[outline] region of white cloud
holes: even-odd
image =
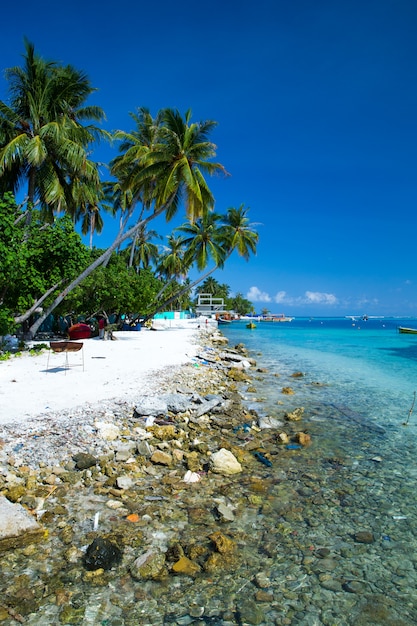
[[[274,298],[275,303],[284,304],[291,306],[318,305],[316,304],[325,305],[335,305],[339,303],[337,297],[333,294],[322,292],[318,292],[306,291],[304,295],[294,297],[288,294],[284,291],[279,291]]]
[[[307,291],[301,296],[292,296],[283,290],[276,293],[276,295],[271,298],[269,294],[260,290],[257,286],[252,286],[249,290],[246,296],[251,302],[274,302],[278,304],[284,304],[290,306],[299,306],[314,305],[333,306],[339,304],[338,298],[333,294],[325,292],[319,292]]]
[[[323,292],[319,292],[305,291],[305,302],[306,304],[310,303],[315,304],[334,305],[338,303],[337,297],[333,294]]]
[[[249,290],[246,296],[247,299],[253,302],[270,302],[271,298],[268,293],[264,292],[261,291],[258,287],[254,286],[252,286]]]
[[[280,291],[275,295],[274,300],[277,303],[288,303],[289,298],[288,297],[286,292],[284,291]]]

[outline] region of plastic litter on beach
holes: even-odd
[[[302,449],[302,446],[299,444],[294,443],[286,445],[286,449],[291,450],[297,450]]]
[[[254,452],[254,456],[263,464],[268,467],[270,467],[272,466],[272,462],[261,453],[259,452]]]

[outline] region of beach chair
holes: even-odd
[[[47,372],[49,369],[49,360],[51,352],[58,353],[65,353],[65,363],[64,367],[65,371],[70,367],[68,355],[70,353],[77,352],[81,351],[82,357],[82,362],[73,364],[71,365],[82,365],[83,370],[84,372],[84,357],[83,344],[82,342],[66,341],[58,341],[56,342],[50,342],[50,349],[48,353]]]

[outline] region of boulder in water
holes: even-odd
[[[237,460],[235,456],[228,450],[222,448],[211,456],[210,461],[211,470],[215,473],[226,475],[231,475],[242,472],[242,466]]]
[[[84,564],[87,570],[92,570],[101,569],[108,570],[119,563],[122,558],[122,551],[115,542],[107,538],[101,537],[97,537],[88,547],[84,559]]]

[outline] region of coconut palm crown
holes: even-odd
[[[0,192],[11,191],[16,194],[27,184],[26,194],[30,207],[38,200],[43,211],[50,217],[56,212],[61,210],[74,212],[76,204],[72,192],[72,180],[85,181],[90,187],[99,188],[99,178],[96,164],[88,159],[88,150],[92,143],[102,138],[109,138],[109,134],[93,125],[81,123],[90,120],[97,122],[104,120],[104,112],[98,106],[85,106],[85,101],[94,90],[85,74],[69,65],[63,66],[51,61],[47,61],[35,53],[34,45],[26,41],[23,67],[13,67],[6,70],[5,74],[9,84],[9,103],[0,100]]]
[[[227,174],[226,169],[220,164],[210,160],[216,155],[216,146],[208,138],[210,133],[216,125],[215,121],[191,122],[191,110],[187,111],[183,117],[176,109],[162,109],[154,119],[146,108],[140,108],[132,117],[136,124],[136,131],[128,133],[120,131],[115,134],[115,138],[121,140],[120,150],[123,153],[112,162],[112,174],[118,177],[124,186],[132,191],[134,197],[147,207],[153,205],[156,210],[163,209],[168,222],[175,214],[183,201],[188,219],[192,222],[214,208],[214,198],[206,182],[205,175],[212,175],[219,172]]]

